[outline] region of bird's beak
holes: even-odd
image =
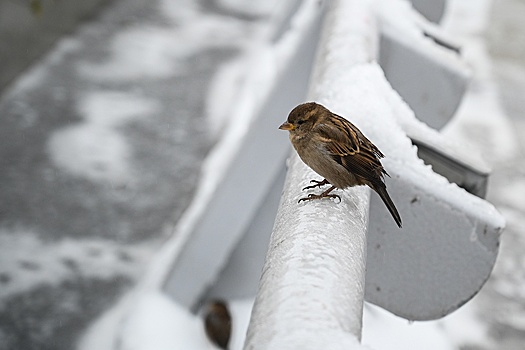
[[[285,122],[278,128],[281,130],[291,131],[291,130],[295,129],[295,126],[293,124],[286,122]]]

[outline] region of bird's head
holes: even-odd
[[[282,124],[278,129],[290,131],[291,134],[300,135],[308,133],[325,113],[325,112],[329,112],[326,108],[314,102],[306,102],[308,103],[301,104],[297,106],[292,110],[288,116],[287,121]]]

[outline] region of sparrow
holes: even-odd
[[[231,315],[225,302],[221,300],[211,300],[206,306],[204,316],[205,331],[210,341],[222,349],[228,349],[228,344],[231,336],[232,320]]]
[[[335,188],[342,189],[355,186],[367,185],[377,193],[383,201],[398,226],[402,228],[402,220],[394,204],[387,191],[383,176],[389,176],[379,160],[384,157],[383,153],[354,125],[343,117],[333,113],[325,107],[315,102],[308,102],[297,106],[289,114],[286,121],[278,129],[289,131],[289,137],[292,144],[302,161],[318,174],[325,178],[321,181],[312,180],[313,185],[303,188],[303,190],[330,185],[328,189],[320,194],[309,194],[308,197],[299,199],[299,202],[325,198],[337,198],[341,200],[340,196],[331,193]]]

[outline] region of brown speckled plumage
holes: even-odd
[[[298,201],[305,201],[327,197],[340,199],[339,195],[329,194],[333,189],[338,188],[342,189],[353,186],[366,185],[373,189],[381,198],[399,227],[403,224],[401,218],[386,189],[384,178],[387,173],[379,160],[385,156],[376,146],[362,134],[360,130],[347,120],[333,113],[323,106],[314,102],[309,102],[297,106],[290,113],[286,122],[281,125],[280,129],[289,131],[290,140],[301,159],[317,173],[325,178],[323,181],[312,180],[315,184],[304,189],[319,187],[328,184],[332,185],[329,189],[318,195],[311,195]]]

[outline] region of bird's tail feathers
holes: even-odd
[[[402,221],[400,215],[397,210],[395,206],[386,189],[386,185],[385,187],[383,183],[383,186],[377,186],[374,188],[383,201],[399,228],[403,227],[402,226]]]

